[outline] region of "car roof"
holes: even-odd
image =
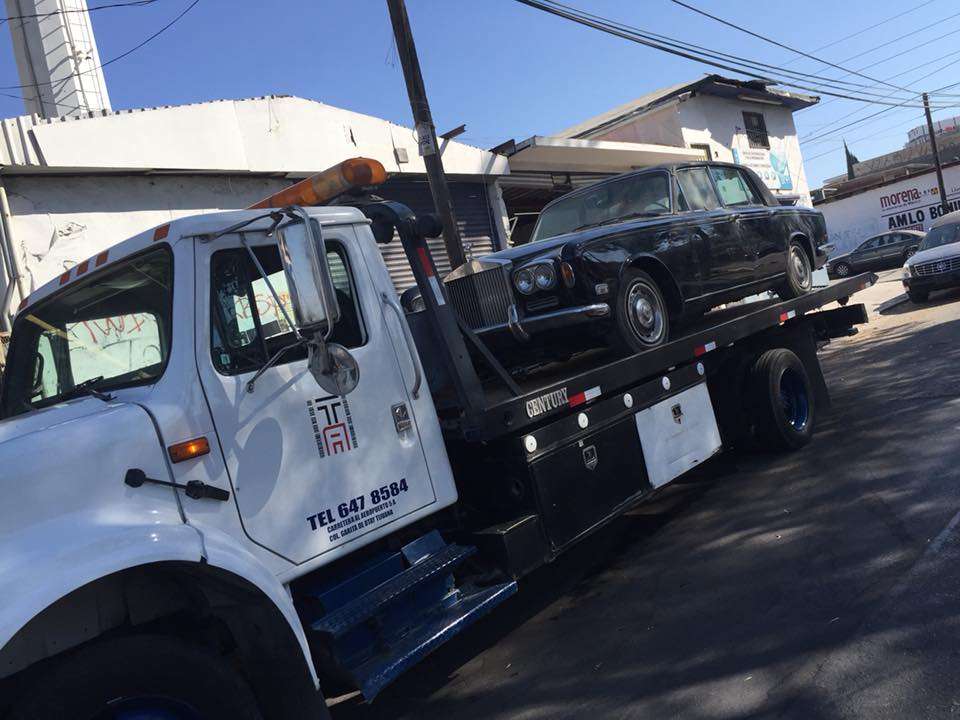
[[[934,220],[931,225],[931,229],[939,227],[944,225],[957,223],[960,222],[960,211],[953,211]]]
[[[692,161],[681,163],[669,163],[656,165],[618,174],[573,190],[553,200],[542,209],[541,213],[560,201],[586,193],[606,184],[620,180],[624,178],[659,172],[674,172],[679,169],[691,167],[707,167],[718,166],[739,168],[743,166],[732,163],[720,161]]]

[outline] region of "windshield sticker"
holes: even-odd
[[[319,454],[321,458],[350,451],[358,447],[357,436],[347,398],[338,396],[326,396],[307,401],[308,412]]]

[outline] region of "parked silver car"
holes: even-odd
[[[960,287],[960,210],[947,214],[935,220],[915,253],[906,262],[903,267],[903,283],[911,300],[915,302],[925,302],[931,291],[955,287]]]

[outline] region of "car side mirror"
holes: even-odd
[[[340,319],[340,308],[328,262],[322,227],[302,209],[296,207],[295,211],[302,221],[288,224],[277,230],[278,246],[287,282],[296,328],[301,339],[308,347],[308,369],[321,387],[331,394],[346,395],[355,389],[359,381],[359,367],[357,361],[346,348],[336,343],[328,342],[336,322]]]

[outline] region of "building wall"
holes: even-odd
[[[653,143],[685,147],[708,145],[711,149],[711,159],[744,164],[757,171],[774,194],[799,195],[801,205],[812,205],[792,112],[788,108],[756,103],[735,101],[710,95],[695,95],[668,104],[594,136],[589,139]],[[750,148],[744,129],[743,111],[762,113],[771,145],[769,151]]]
[[[843,198],[818,202],[816,206],[824,215],[830,240],[835,246],[834,254],[840,254],[853,249],[862,241],[875,234],[894,229],[928,230],[932,221],[941,214],[939,194],[935,172],[931,171],[926,173],[871,189]],[[944,167],[944,182],[951,209],[960,209],[960,165]]]

